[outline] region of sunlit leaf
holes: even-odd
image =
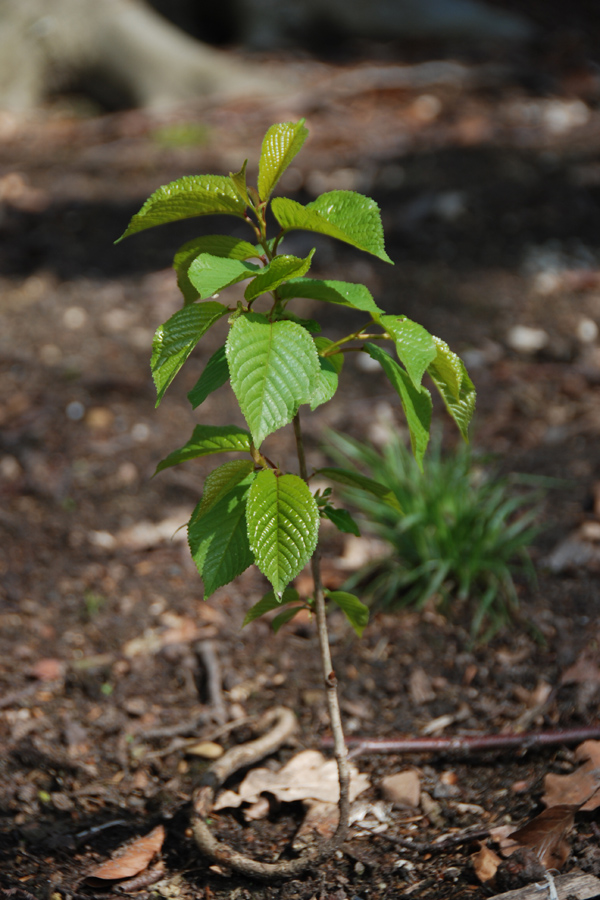
[[[434,337],[437,353],[435,360],[428,366],[427,371],[443,399],[448,411],[456,423],[464,439],[468,440],[468,427],[475,409],[476,393],[474,386],[461,359],[440,339]]]
[[[201,253],[193,259],[188,269],[188,279],[198,292],[200,299],[206,299],[213,296],[220,291],[245,279],[251,278],[261,271],[261,266],[243,260],[219,257],[208,253]]]
[[[183,447],[171,453],[158,464],[155,474],[167,468],[197,457],[223,452],[250,451],[250,434],[245,430],[234,425],[220,426],[199,425],[195,427],[191,438]]]
[[[343,365],[344,357],[342,353],[336,353],[326,357],[319,355],[320,372],[316,384],[313,395],[310,402],[310,406],[312,410],[331,399],[334,395],[338,386],[338,377]],[[314,340],[319,354],[331,347],[334,342],[324,337],[316,337]]]
[[[210,254],[214,256],[240,260],[246,260],[259,257],[260,253],[248,242],[232,237],[224,235],[209,235],[196,238],[183,245],[175,255],[173,264],[177,277],[177,283],[184,296],[185,303],[192,303],[201,296],[188,277],[188,272],[190,265],[196,257],[202,253]]]
[[[329,235],[370,253],[387,262],[392,262],[384,248],[384,237],[379,208],[374,200],[352,191],[337,190],[320,195],[316,200],[304,206],[296,201],[286,198],[275,198],[272,202],[271,207],[276,219],[285,231],[296,229]]]
[[[259,446],[267,435],[291,422],[301,404],[310,402],[320,370],[318,354],[313,340],[307,331],[295,323],[287,321],[271,322],[258,313],[240,316],[232,325],[226,347],[232,387],[252,434],[255,445]]]
[[[277,256],[248,284],[244,295],[246,300],[251,301],[262,294],[268,292],[273,291],[290,278],[303,275],[308,271],[314,252],[314,248],[305,259],[285,255]]]
[[[323,280],[308,278],[295,278],[282,285],[279,289],[279,295],[282,299],[307,298],[319,300],[363,311],[369,314],[377,321],[383,311],[376,305],[370,292],[364,285],[332,280]]]
[[[243,218],[246,205],[236,189],[230,177],[217,175],[184,176],[184,177],[161,187],[150,196],[137,214],[133,216],[126,230],[116,243],[128,236],[152,227],[186,218],[214,214],[228,214]]]
[[[280,177],[301,148],[308,134],[308,130],[304,125],[305,120],[301,119],[298,123],[287,122],[273,125],[267,132],[264,139],[259,164],[258,189],[261,200],[267,200]]]
[[[249,540],[259,568],[271,583],[275,593],[281,595],[288,584],[300,571],[311,557],[316,547],[319,524],[319,512],[313,496],[305,482],[296,475],[276,475],[271,469],[261,471],[256,477],[248,498],[247,518]]]
[[[213,324],[228,312],[227,308],[214,300],[205,303],[189,305],[178,311],[165,323],[158,328],[154,337],[151,364],[152,375],[157,389],[157,407],[171,383],[201,338]]]
[[[236,173],[229,173],[229,176],[237,192],[246,205],[250,205],[250,199],[248,195],[246,177],[246,170],[248,161],[247,158],[244,162],[240,171]]]
[[[437,349],[433,338],[427,330],[417,323],[404,317],[387,315],[381,317],[380,323],[392,337],[394,340],[398,357],[406,369],[415,387],[419,388],[424,373],[431,362],[436,358]]]
[[[365,348],[371,357],[379,362],[390,382],[399,395],[408,425],[413,452],[418,465],[422,470],[422,463],[429,439],[432,411],[432,403],[429,391],[422,386],[416,388],[406,371],[381,348],[373,344],[367,343]]]

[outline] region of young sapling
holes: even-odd
[[[203,494],[188,523],[189,548],[202,579],[206,598],[255,563],[273,587],[246,615],[244,625],[272,610],[282,609],[271,624],[275,630],[306,608],[315,614],[340,786],[340,821],[332,841],[294,860],[260,864],[212,839],[202,818],[202,804],[196,804],[194,832],[201,849],[229,867],[249,875],[267,878],[298,874],[341,845],[347,832],[349,779],[346,749],[327,632],[326,604],[339,606],[360,637],[367,623],[368,608],[349,592],[324,590],[320,574],[318,540],[320,519],[327,518],[341,531],[357,530],[348,511],[333,506],[331,489],[314,493],[309,486],[314,475],[374,495],[400,512],[398,500],[390,488],[349,468],[327,467],[310,472],[306,459],[299,410],[304,405],[313,411],[335,395],[347,351],[364,352],[378,363],[397,393],[407,421],[413,452],[420,469],[429,438],[433,399],[422,378],[427,374],[465,439],[475,403],[475,390],[462,361],[444,342],[404,315],[386,315],[363,284],[308,278],[314,249],[304,259],[281,251],[285,236],[296,229],[333,237],[388,263],[379,208],[373,200],[351,190],[331,190],[305,205],[286,197],[272,196],[279,179],[303,145],[308,133],[303,120],[272,125],[264,138],[258,166],[257,189],[246,183],[246,160],[238,172],[225,175],[187,176],[157,189],[133,218],[121,239],[152,227],[185,218],[215,214],[230,215],[248,224],[250,241],[222,234],[204,235],[188,242],[175,253],[174,264],[184,306],[159,327],[154,338],[151,365],[158,403],[202,337],[219,322],[227,325],[227,339],[211,357],[188,397],[194,410],[214,391],[229,382],[248,427],[197,424],[190,439],[158,464],[157,471],[209,454],[236,452],[239,456],[216,467],[205,480]],[[324,337],[318,322],[295,315],[293,300],[306,298],[365,313],[364,325],[340,337]],[[287,472],[268,456],[263,444],[269,435],[293,423],[299,472]],[[313,596],[302,598],[290,583],[310,560],[314,584]],[[271,237],[267,229],[268,208],[279,227]],[[385,340],[395,347],[397,360],[380,347]],[[254,311],[260,297],[263,311]]]

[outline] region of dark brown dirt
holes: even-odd
[[[329,88],[327,69],[302,65],[322,86],[302,111],[255,106],[202,109],[207,141],[201,146],[167,147],[156,138],[157,121],[137,111],[86,121],[55,112],[30,123],[0,118],[6,141],[0,151],[0,255],[3,321],[0,337],[0,530],[0,740],[0,885],[11,898],[97,896],[109,894],[81,882],[89,869],[125,841],[166,823],[165,880],[148,890],[169,898],[418,898],[489,897],[495,890],[479,884],[471,865],[472,844],[442,853],[408,853],[385,837],[414,835],[420,841],[508,822],[520,824],[539,811],[544,774],[572,771],[572,752],[564,748],[466,758],[366,756],[358,764],[373,779],[372,800],[384,775],[415,765],[432,803],[411,818],[397,810],[382,836],[352,837],[340,858],[285,886],[255,886],[208,870],[187,832],[187,805],[204,764],[177,748],[167,730],[196,720],[195,736],[210,738],[216,730],[196,645],[212,638],[221,661],[225,702],[231,715],[251,715],[278,703],[291,706],[300,718],[300,747],[317,747],[327,728],[314,630],[307,622],[271,635],[264,621],[240,631],[244,613],[266,590],[262,577],[252,570],[206,602],[184,541],[169,538],[196,504],[207,468],[201,461],[151,477],[158,460],[186,441],[196,420],[184,397],[219,342],[217,330],[209,334],[156,412],[148,362],[153,330],[179,307],[170,257],[183,241],[200,232],[237,229],[231,221],[193,221],[142,235],[112,248],[131,215],[155,187],[185,173],[234,170],[247,155],[254,158],[270,122],[306,113],[312,138],[282,186],[303,201],[337,186],[373,194],[381,204],[393,269],[345,248],[299,234],[289,239],[288,252],[304,253],[318,242],[317,273],[367,283],[384,309],[416,318],[467,356],[480,398],[474,433],[475,446],[499,456],[503,469],[568,479],[551,493],[544,512],[547,529],[533,550],[540,576],[537,590],[519,584],[523,612],[546,641],[539,644],[522,626],[499,634],[487,647],[470,648],[465,615],[449,623],[432,611],[375,617],[360,642],[337,615],[331,617],[333,651],[348,732],[373,736],[420,733],[434,718],[448,716],[445,734],[578,726],[597,722],[598,680],[564,683],[562,675],[585,651],[597,667],[600,613],[597,573],[582,564],[556,575],[542,564],[554,546],[584,522],[598,523],[592,497],[600,476],[600,346],[588,323],[600,324],[599,89],[588,80],[584,97],[569,95],[554,72],[554,97],[529,95],[514,72],[493,77],[474,67],[469,82],[385,90],[366,73],[361,87],[341,94]],[[395,402],[383,380],[348,364],[340,394],[305,423],[311,462],[321,461],[320,430],[325,423],[364,437]],[[293,805],[249,825],[236,813],[215,815],[215,831],[261,859],[287,853],[302,812]],[[565,872],[578,868],[600,874],[593,815],[578,815]],[[539,353],[519,354],[506,339],[514,324],[545,329],[549,342]],[[203,422],[240,421],[226,388],[202,406]],[[293,469],[291,436],[285,433],[269,440],[269,454]],[[326,532],[324,549],[334,576],[343,541]],[[353,323],[328,313],[325,333],[339,335]],[[424,672],[430,698],[418,703],[414,672]],[[241,727],[222,743],[249,739],[248,727]]]

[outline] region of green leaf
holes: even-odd
[[[318,536],[319,512],[313,496],[305,482],[296,475],[277,476],[271,469],[265,469],[257,475],[248,496],[247,517],[249,541],[259,568],[272,584],[274,592],[280,596],[290,581],[298,574],[314,553]]]
[[[282,626],[286,624],[294,618],[301,610],[305,609],[305,605],[297,605],[284,610],[271,621],[271,627],[274,633],[278,632]]]
[[[207,299],[225,288],[233,285],[245,279],[250,278],[263,270],[256,264],[236,259],[223,258],[207,253],[200,253],[191,263],[188,270],[188,279],[197,290],[201,299]]]
[[[252,205],[247,191],[246,170],[248,161],[247,158],[244,162],[240,171],[236,173],[229,173],[229,176],[238,194],[247,206]]]
[[[432,410],[432,402],[430,393],[424,386],[415,387],[406,371],[381,348],[373,344],[368,343],[364,346],[371,358],[379,362],[392,385],[399,395],[409,428],[412,450],[421,471],[424,454],[429,440]]]
[[[200,425],[195,427],[191,438],[183,447],[171,453],[158,464],[155,474],[167,468],[198,457],[223,452],[250,451],[250,434],[243,429],[233,425],[223,426],[216,426]]]
[[[251,622],[272,610],[280,607],[284,604],[291,602],[295,602],[299,600],[299,594],[295,589],[291,588],[285,590],[281,598],[278,598],[272,590],[267,593],[255,604],[251,608],[247,613],[242,624],[242,628]]]
[[[346,242],[383,260],[392,263],[384,248],[384,237],[379,208],[375,201],[356,192],[338,190],[323,194],[314,201],[304,206],[297,202],[288,198],[275,198],[271,205],[274,216],[285,231],[297,229],[324,234]]]
[[[292,277],[304,275],[309,269],[315,251],[313,248],[306,259],[285,255],[277,256],[250,282],[245,291],[246,300],[251,301],[262,294],[276,289],[285,281]]]
[[[464,439],[468,441],[468,427],[474,413],[476,398],[476,391],[463,362],[456,354],[451,351],[447,344],[438,338],[434,337],[434,341],[437,349],[437,355],[433,363],[428,366],[427,371],[441,395],[450,414],[456,423]]]
[[[367,606],[360,602],[358,598],[349,593],[341,591],[325,591],[327,597],[341,608],[358,636],[361,638],[369,619],[369,611]]]
[[[320,370],[313,395],[310,402],[310,406],[313,411],[320,405],[331,399],[334,395],[338,386],[338,376],[343,366],[344,358],[343,353],[337,353],[327,357],[319,356]],[[319,353],[327,349],[334,343],[325,337],[315,337],[315,344]]]
[[[209,359],[205,368],[195,385],[187,395],[193,409],[195,409],[202,404],[209,394],[221,387],[229,379],[229,373],[224,344]]]
[[[212,325],[228,312],[228,308],[217,302],[211,301],[199,305],[195,304],[185,307],[177,312],[165,323],[158,328],[154,336],[151,364],[152,374],[157,391],[157,407],[167,389],[200,339]]]
[[[321,330],[321,326],[316,320],[303,318],[298,316],[286,309],[277,315],[277,321],[283,320],[295,322],[300,325],[312,334],[318,334]]]
[[[340,532],[345,533],[350,533],[360,537],[360,531],[357,524],[351,515],[347,510],[335,508],[327,504],[322,511],[325,516],[337,527]]]
[[[197,506],[189,523],[193,524],[205,515],[217,503],[236,486],[250,475],[254,469],[254,464],[252,460],[231,460],[213,470],[205,480],[203,493],[201,501]]]
[[[228,583],[248,568],[255,560],[249,546],[246,523],[246,502],[250,486],[255,477],[253,473],[216,502],[206,514],[198,518],[194,512],[188,528],[188,540],[192,556],[204,583],[205,598],[211,595],[218,588]]]
[[[381,316],[380,323],[394,340],[398,357],[406,369],[415,387],[419,388],[424,373],[431,362],[436,358],[437,350],[432,335],[421,325],[405,317],[393,316]]]
[[[389,487],[354,471],[336,467],[326,467],[317,470],[315,474],[320,474],[335,482],[361,489],[376,496],[382,500],[397,511],[402,512],[401,507],[395,494]]]
[[[308,130],[304,125],[305,120],[301,119],[298,123],[289,122],[273,125],[267,132],[264,138],[259,162],[258,189],[261,200],[268,200],[276,184],[285,170],[301,148],[308,134]]]
[[[140,210],[131,220],[126,230],[116,243],[128,236],[152,227],[186,218],[214,214],[228,214],[243,218],[246,205],[229,177],[216,175],[202,175],[198,176],[185,176],[178,180],[162,186],[149,197]]]
[[[255,444],[258,448],[265,437],[291,421],[301,404],[310,402],[319,374],[319,360],[314,341],[305,329],[295,323],[287,321],[270,322],[263,315],[251,313],[238,318],[231,327],[226,348],[232,387],[250,429]]]
[[[186,305],[198,299],[199,293],[188,277],[188,270],[194,259],[201,253],[207,253],[219,257],[242,260],[260,257],[260,253],[248,242],[232,237],[224,235],[208,235],[191,240],[182,246],[175,255],[173,266],[176,272],[178,285],[183,294]]]
[[[331,280],[322,280],[307,278],[295,278],[282,285],[279,289],[279,295],[281,299],[308,298],[336,304],[360,310],[369,314],[377,321],[383,312],[375,303],[369,290],[363,285]]]

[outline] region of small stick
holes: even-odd
[[[479,751],[517,749],[529,750],[540,747],[579,743],[591,739],[600,739],[600,725],[587,727],[537,732],[510,733],[491,735],[459,735],[450,737],[378,739],[363,738],[355,736],[345,739],[352,757],[367,753],[470,753]],[[321,742],[322,746],[327,748],[333,745],[332,737],[324,737]]]
[[[144,759],[150,759],[161,758],[170,754],[194,745],[201,741],[214,741],[239,727],[241,727],[252,722],[254,717],[250,716],[244,716],[229,722],[203,735],[185,738],[181,738],[175,737],[166,748],[145,754]],[[191,729],[187,728],[186,732]]]
[[[121,882],[112,889],[118,893],[131,893],[136,892],[157,882],[163,879],[165,875],[165,868],[164,863],[160,860],[153,866],[136,876]]]
[[[210,705],[213,709],[213,715],[218,724],[224,724],[227,720],[228,716],[223,697],[222,688],[221,668],[212,640],[202,640],[196,646],[196,651],[200,657],[205,669],[207,680],[207,691]]]
[[[63,679],[58,679],[47,682],[37,681],[22,688],[10,692],[0,697],[0,709],[13,706],[21,706],[21,702],[28,699],[39,691],[53,691],[63,686]]]
[[[208,712],[202,712],[190,720],[170,726],[162,726],[151,728],[137,730],[134,735],[136,740],[147,740],[180,737],[194,732],[210,718]]]
[[[482,829],[450,836],[443,840],[430,842],[414,841],[408,838],[403,838],[372,830],[361,823],[360,827],[367,831],[374,836],[380,838],[405,849],[420,853],[427,853],[442,852],[472,841],[483,840],[489,837],[490,833],[488,829]]]

